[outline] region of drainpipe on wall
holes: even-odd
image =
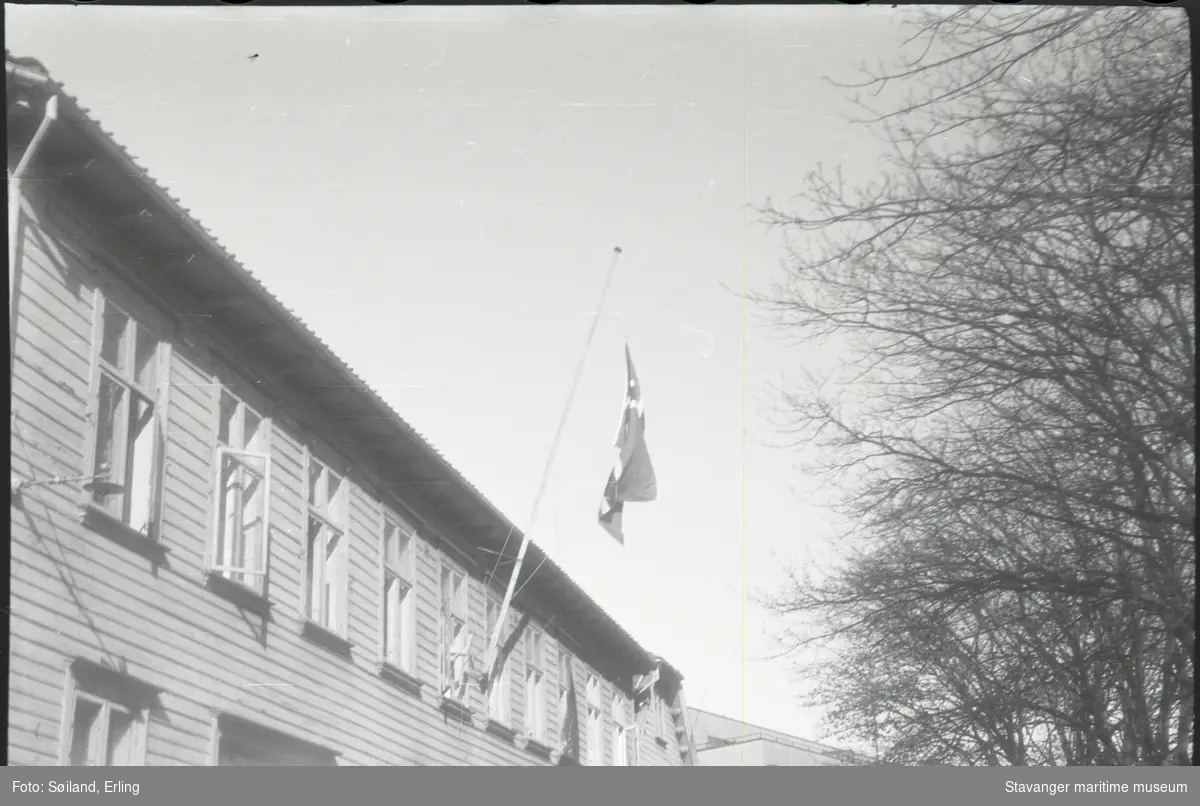
[[[20,273],[17,266],[19,254],[18,241],[21,217],[21,186],[24,175],[33,161],[48,131],[58,117],[58,96],[52,93],[46,103],[42,120],[32,139],[26,148],[18,164],[9,177],[9,275],[10,297],[10,377],[12,369],[17,322]]]

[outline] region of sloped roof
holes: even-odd
[[[140,209],[139,248],[152,254],[187,258],[145,282],[162,287],[186,282],[199,297],[180,294],[175,299],[185,312],[225,299],[218,325],[253,337],[259,357],[270,364],[304,361],[297,386],[313,397],[322,396],[328,410],[344,411],[342,428],[359,428],[364,446],[371,446],[374,461],[384,465],[381,475],[404,489],[415,490],[453,526],[449,537],[512,559],[523,533],[315,333],[295,312],[285,306],[161,184],[35,59],[15,57],[6,50],[6,79],[11,109],[15,87],[58,96],[60,118],[74,125],[55,124],[39,154],[39,163],[66,165],[97,153],[105,164],[95,168],[90,158],[81,198],[106,209]],[[551,614],[569,624],[567,632],[593,648],[607,646],[613,653],[612,660],[629,674],[663,664],[681,681],[681,675],[661,659],[648,652],[535,544],[529,545],[522,579],[536,568],[527,589],[556,609]]]
[[[689,705],[689,724],[696,736],[700,752],[727,744],[736,744],[749,741],[764,740],[815,754],[850,762],[855,765],[872,765],[872,759],[860,753],[831,746],[786,733]]]

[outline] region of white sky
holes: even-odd
[[[852,112],[845,93],[821,80],[890,56],[902,37],[896,14],[885,8],[807,7],[184,9],[6,6],[6,48],[38,59],[232,252],[519,526],[525,526],[614,245],[625,249],[533,535],[535,540],[642,643],[683,670],[689,704],[819,741],[820,725],[795,703],[796,684],[783,661],[767,661],[766,619],[746,596],[773,586],[777,566],[821,551],[834,523],[816,501],[817,483],[794,470],[802,448],[780,449],[763,415],[773,400],[769,386],[839,356],[782,346],[724,285],[762,289],[779,274],[780,242],[744,217],[743,204],[788,199],[817,164],[841,165],[851,181],[872,178],[882,151],[877,135],[843,119]],[[595,523],[622,400],[624,337],[639,369],[660,499],[626,508],[626,547],[620,548]]]

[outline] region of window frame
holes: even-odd
[[[665,703],[659,691],[656,683],[652,691],[652,712],[654,720],[655,737],[663,740],[667,739],[667,727]]]
[[[586,766],[605,766],[605,741],[606,735],[603,705],[603,687],[599,676],[590,671],[585,689],[585,698],[587,714],[587,733]]]
[[[379,571],[378,591],[380,595],[379,610],[379,658],[382,663],[410,676],[415,676],[419,646],[419,634],[417,620],[419,589],[417,558],[419,547],[419,534],[408,522],[383,504],[381,508],[378,567]],[[400,563],[408,567],[391,567],[387,544],[389,528],[395,528],[395,536],[402,536],[407,542],[407,550]],[[389,618],[390,594],[392,581],[407,588],[402,593],[396,626]],[[394,630],[398,625],[399,631],[398,640]]]
[[[438,627],[439,631],[438,654],[438,679],[439,691],[443,698],[465,705],[469,699],[469,678],[474,640],[470,618],[470,575],[462,568],[453,563],[447,557],[442,557],[439,572]],[[460,621],[455,635],[450,638],[447,629],[452,618]],[[457,579],[456,590],[449,595],[446,588],[448,578],[453,584]],[[459,670],[455,669],[455,663],[461,663]]]
[[[579,747],[568,747],[569,742],[577,737],[567,735],[568,727],[573,717],[575,724],[575,733],[579,731],[577,708],[573,709],[577,712],[572,715],[571,698],[576,695],[574,681],[574,655],[564,647],[559,645],[556,662],[557,672],[558,716],[558,724],[557,731],[559,743],[564,752],[571,751],[575,754],[569,756],[573,758],[578,754]]]
[[[214,418],[211,438],[213,449],[210,516],[211,520],[205,558],[206,573],[264,598],[268,597],[271,544],[271,514],[273,507],[272,457],[273,423],[264,411],[250,404],[243,395],[214,376],[213,392]],[[249,566],[242,555],[240,565],[233,563],[233,541],[223,532],[227,519],[222,517],[224,510],[224,469],[227,458],[237,464],[240,473],[259,477],[262,491],[262,525],[255,564]],[[225,439],[232,441],[236,432],[238,447],[222,442],[223,400],[226,396],[234,402],[236,430],[232,429]],[[249,450],[246,443],[244,430],[247,412],[259,420],[253,441],[259,450]],[[235,487],[235,511],[241,512],[244,483]],[[243,556],[247,553],[244,530],[238,537]],[[251,462],[262,462],[262,472],[251,466]],[[256,581],[252,584],[245,580],[252,576]]]
[[[513,666],[511,652],[505,659],[487,692],[487,711],[489,719],[505,727],[511,728],[514,719],[513,704]],[[502,602],[500,597],[489,591],[486,596],[485,611],[486,635],[489,639],[494,633]],[[511,608],[506,618],[506,627],[511,627],[515,620]]]
[[[548,742],[548,706],[549,702],[546,678],[548,636],[540,626],[530,623],[526,628],[523,648],[524,652],[524,698],[523,729],[526,736],[540,743]],[[541,651],[532,652],[533,648]]]
[[[114,514],[94,492],[81,488],[78,501],[83,512],[149,542],[158,543],[162,538],[163,503],[169,442],[168,437],[170,376],[173,352],[171,342],[177,332],[171,323],[144,303],[110,285],[106,287],[96,286],[93,297],[85,434],[82,473],[86,478],[122,483],[120,515]],[[150,403],[152,414],[145,427],[151,429],[152,438],[146,508],[147,523],[144,530],[133,525],[129,490],[133,489],[134,445],[129,442],[128,428],[132,419],[132,404],[135,398]],[[105,475],[98,471],[102,387],[106,378],[121,390],[120,417],[114,416],[114,427],[111,436],[113,455],[118,444],[124,444],[119,466]],[[104,358],[105,316],[111,307],[126,318],[122,359],[125,368],[114,366]],[[143,331],[155,339],[154,355],[147,366],[152,367],[153,385],[149,388],[137,380],[138,339]]]
[[[353,499],[353,485],[347,473],[334,469],[333,463],[323,460],[311,446],[305,445],[304,539],[302,580],[303,584],[302,607],[305,622],[347,641],[349,629],[350,524]],[[330,512],[330,505],[336,503],[328,498],[328,481],[331,474],[340,480],[335,497],[339,512]],[[314,465],[320,468],[317,488],[322,491],[315,503],[312,499],[312,472]],[[332,564],[337,577],[328,588],[330,593],[327,613],[324,604],[328,570]],[[315,544],[319,544],[321,561],[317,562]],[[315,541],[312,531],[314,523],[319,527]],[[334,553],[329,552],[330,542],[336,542]],[[334,517],[340,517],[342,523],[337,523]]]
[[[283,747],[275,749],[279,756],[295,758],[308,755],[304,764],[292,764],[284,766],[338,766],[339,752],[280,730],[227,712],[215,713],[212,722],[208,766],[220,766],[222,739],[229,736],[236,740],[240,736],[245,743],[256,745],[255,739],[277,739]],[[311,762],[319,757],[330,764],[315,765]],[[276,764],[229,766],[280,766]]]
[[[626,703],[619,692],[614,692],[611,699],[611,715],[613,726],[612,735],[613,757],[613,766],[630,766],[629,737],[630,726],[628,722]]]
[[[661,683],[661,672],[657,668],[648,674],[636,676],[634,682],[635,706],[635,717],[638,724],[646,723],[646,731],[659,741],[666,742],[667,730],[662,698],[659,687]],[[640,710],[636,706],[636,701],[644,692],[647,697],[644,707]],[[639,737],[643,731],[639,730]]]
[[[102,721],[101,744],[99,748],[88,747],[89,762],[95,754],[107,758],[108,745],[112,711],[114,707],[131,717],[133,730],[130,763],[112,766],[146,766],[146,750],[148,734],[149,709],[135,702],[140,698],[132,692],[140,687],[138,682],[124,675],[108,672],[109,685],[88,685],[82,678],[86,668],[74,663],[67,668],[60,732],[58,766],[71,767],[71,756],[76,734],[76,718],[80,699],[101,707],[99,717]],[[89,764],[82,766],[110,766],[109,764]],[[100,688],[117,689],[102,692]]]

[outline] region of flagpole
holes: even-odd
[[[495,671],[496,649],[499,644],[518,579],[531,539],[532,528],[546,487],[561,438],[603,311],[604,307],[622,248],[614,246],[614,254],[606,276],[599,303],[583,349],[545,466],[532,507],[527,527],[524,532],[505,595],[500,607],[485,656],[486,674],[483,688],[490,687]]]

